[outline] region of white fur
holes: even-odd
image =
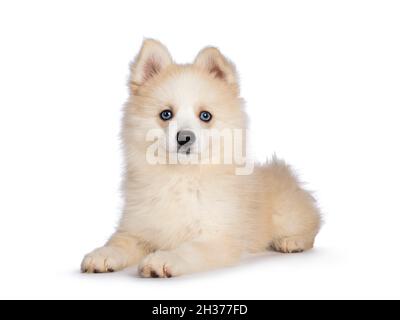
[[[246,119],[240,97],[235,68],[216,48],[205,48],[198,56],[193,65],[175,65],[166,48],[157,41],[146,40],[132,67],[132,74],[130,83],[131,95],[126,105],[122,134],[126,163],[126,171],[123,187],[125,202],[124,212],[117,230],[104,247],[97,249],[85,257],[82,263],[82,270],[86,272],[102,272],[117,271],[134,264],[139,264],[139,274],[144,277],[169,277],[229,265],[236,262],[244,252],[259,252],[271,248],[283,252],[297,252],[312,248],[320,223],[320,215],[312,196],[300,186],[297,179],[286,164],[275,159],[263,166],[257,166],[252,175],[242,176],[235,175],[235,164],[193,164],[189,165],[175,164],[150,164],[146,158],[146,151],[150,144],[145,138],[148,131],[154,129],[163,130],[169,136],[167,148],[170,153],[176,150],[175,134],[182,129],[191,129],[201,138],[202,130],[246,129]],[[159,117],[159,113],[168,106],[174,109],[174,129],[169,128]],[[197,116],[203,108],[215,115],[210,123],[202,123]],[[205,153],[205,146],[196,150],[200,154]]]

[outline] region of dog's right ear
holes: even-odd
[[[131,65],[131,74],[129,84],[132,91],[134,94],[138,89],[138,88],[144,84],[144,83],[158,74],[165,68],[169,65],[173,63],[172,58],[167,48],[163,44],[156,40],[150,39],[144,39],[141,49],[139,53],[136,57]]]

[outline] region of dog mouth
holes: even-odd
[[[177,153],[181,154],[190,155],[192,152],[191,148],[187,146],[180,146],[179,148],[178,146]]]

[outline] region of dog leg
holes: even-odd
[[[320,221],[319,211],[315,206],[313,200],[309,194],[303,190],[299,189],[295,192],[282,192],[282,197],[275,200],[275,213],[272,217],[273,225],[273,239],[271,243],[271,248],[276,251],[286,253],[296,253],[305,251],[313,248],[315,237],[319,229]]]
[[[239,247],[228,241],[212,240],[199,240],[186,243],[173,250],[165,251],[157,251],[145,257],[139,265],[139,275],[143,277],[166,278],[191,273],[203,271],[219,267],[228,266],[239,260],[242,251]]]
[[[286,253],[293,253],[300,252],[311,249],[314,244],[314,240],[319,230],[321,223],[321,217],[320,212],[312,195],[307,190],[303,189],[296,176],[286,164],[276,159],[271,163],[262,169],[261,173],[265,186],[262,211],[268,216],[272,218],[269,222],[269,231],[272,236],[269,244],[273,250]]]
[[[85,273],[102,273],[118,271],[136,263],[147,253],[145,247],[134,237],[126,233],[120,232],[116,232],[104,246],[97,249],[86,255],[83,260],[81,266],[81,271]]]

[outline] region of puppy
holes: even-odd
[[[136,264],[141,277],[171,277],[235,264],[245,252],[263,252],[269,248],[284,253],[295,253],[311,249],[320,226],[320,213],[311,194],[301,187],[298,180],[287,165],[275,158],[267,164],[251,166],[244,150],[241,157],[231,156],[239,146],[246,150],[246,118],[239,92],[238,80],[234,65],[215,48],[205,48],[198,55],[193,64],[183,65],[175,64],[165,46],[154,40],[145,40],[139,53],[132,64],[129,82],[130,96],[125,106],[122,130],[122,137],[126,167],[123,185],[124,207],[122,217],[115,232],[106,244],[85,256],[81,265],[82,272],[93,273],[114,272]],[[231,136],[220,143],[213,143],[214,135]]]

